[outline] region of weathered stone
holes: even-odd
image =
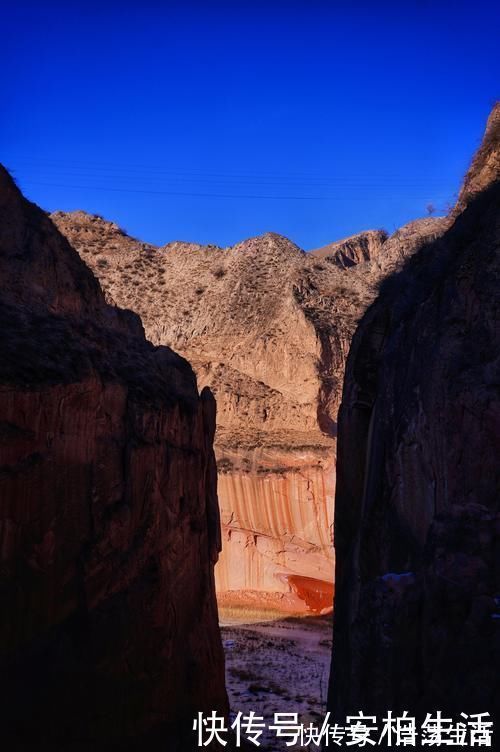
[[[190,748],[192,719],[198,710],[227,709],[223,657],[217,620],[213,568],[220,546],[215,463],[212,444],[215,427],[215,403],[207,389],[199,398],[195,377],[188,363],[167,348],[146,343],[138,316],[107,305],[97,280],[44,213],[24,199],[4,169],[0,169],[0,280],[1,284],[0,437],[0,678],[2,743],[8,750],[106,750],[145,749],[145,742],[173,750]]]

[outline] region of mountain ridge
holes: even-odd
[[[432,234],[445,227],[447,220],[423,220],[387,239],[384,233],[373,234],[387,254],[383,264],[378,257],[365,258],[364,234],[349,240],[350,257],[360,261],[347,268],[303,251],[289,239],[271,231],[225,248],[180,242],[145,248],[139,241],[123,237],[115,225],[109,224],[103,232],[101,221],[57,212],[52,217],[99,278],[110,299],[139,313],[149,339],[156,344],[167,344],[188,359],[196,371],[199,387],[209,386],[217,399],[218,409],[215,448],[219,472],[219,491],[223,528],[223,549],[216,571],[219,604],[273,602],[280,610],[308,611],[307,593],[294,590],[297,576],[326,583],[325,608],[332,585],[333,559],[332,535],[337,411],[340,399],[344,365],[355,324],[377,292],[379,280]]]

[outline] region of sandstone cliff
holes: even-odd
[[[428,217],[412,221],[398,229],[390,236],[384,231],[367,231],[309,252],[313,257],[322,259],[342,269],[351,269],[349,275],[344,277],[348,282],[350,288],[357,286],[361,289],[364,285],[370,294],[374,295],[374,289],[388,274],[398,270],[408,257],[412,255],[425,243],[440,236],[451,223],[448,217]]]
[[[500,276],[500,124],[496,114],[489,126],[484,143],[468,175],[453,225],[441,238],[422,247],[395,276],[387,280],[356,331],[348,359],[340,415],[335,527],[337,557],[334,647],[330,689],[330,707],[340,719],[353,710],[383,714],[389,709],[422,715],[440,708],[448,714],[498,712],[500,655],[500,523],[499,490],[500,409],[499,390],[500,361],[499,302]]]
[[[387,239],[387,233],[382,230],[377,231],[366,231],[311,251],[311,255],[317,258],[325,259],[343,269],[348,268],[367,261],[376,261],[379,257],[382,251],[383,244]]]
[[[4,169],[0,169],[0,280],[2,285],[0,383],[0,587],[2,607],[0,621],[0,678],[2,743],[6,749],[95,750],[143,749],[146,741],[176,750],[188,748],[183,737],[197,710],[226,709],[223,657],[217,620],[213,571],[220,544],[213,439],[216,407],[208,390],[199,397],[195,377],[188,363],[167,348],[156,348],[145,340],[138,316],[107,305],[97,280],[44,213],[24,199]]]
[[[219,603],[268,605],[291,611],[320,610],[331,605],[333,568],[332,523],[335,480],[335,447],[336,423],[345,359],[357,319],[376,294],[377,285],[388,268],[398,264],[431,234],[442,232],[447,220],[421,220],[387,239],[385,232],[365,233],[339,244],[332,264],[332,254],[306,254],[284,237],[270,233],[226,249],[176,242],[160,248],[147,247],[123,235],[116,226],[82,212],[53,214],[53,219],[100,278],[108,295],[120,305],[133,308],[141,316],[148,337],[154,342],[170,345],[191,361],[201,386],[211,386],[219,405],[216,441],[224,548],[215,572]]]

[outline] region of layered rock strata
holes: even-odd
[[[215,404],[207,389],[199,397],[194,373],[187,362],[167,348],[147,343],[138,316],[107,305],[97,280],[44,213],[24,199],[5,170],[0,169],[0,279],[2,285],[0,383],[0,684],[3,745],[10,750],[108,750],[143,749],[145,743],[161,743],[174,750],[189,748],[192,720],[198,710],[226,709],[223,657],[217,619],[213,569],[221,545],[212,443],[215,427]]]

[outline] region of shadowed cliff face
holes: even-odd
[[[187,748],[185,738],[197,710],[226,709],[223,658],[217,620],[213,572],[220,544],[215,462],[212,447],[215,424],[215,404],[208,390],[198,397],[195,377],[188,363],[167,348],[155,348],[146,341],[137,315],[108,306],[96,279],[43,212],[23,199],[7,173],[0,169],[0,281],[2,285],[0,383],[0,675],[2,741],[8,749],[79,750],[144,748],[144,742],[161,742],[174,750]]]
[[[299,613],[331,606],[333,570],[332,524],[335,477],[336,423],[345,359],[356,321],[374,296],[380,279],[428,237],[443,231],[447,219],[420,220],[388,238],[384,232],[367,232],[336,245],[336,254],[306,254],[284,237],[270,233],[226,249],[173,242],[162,248],[147,247],[123,234],[115,225],[82,212],[53,214],[53,219],[98,276],[108,296],[139,313],[151,341],[171,345],[193,363],[200,386],[209,386],[216,396],[218,408],[216,442],[223,543],[222,555],[216,569],[217,598],[225,605],[266,606]]]
[[[498,713],[500,653],[500,469],[497,456],[500,448],[500,332],[499,328],[500,252],[500,189],[498,169],[474,172],[474,165],[498,165],[500,136],[497,119],[465,182],[476,187],[444,237],[426,245],[408,261],[404,269],[383,284],[379,297],[363,318],[355,334],[348,359],[340,414],[335,523],[337,567],[333,658],[330,689],[330,707],[339,718],[359,709],[383,715],[388,709],[420,715],[439,709],[456,714],[485,712]]]

